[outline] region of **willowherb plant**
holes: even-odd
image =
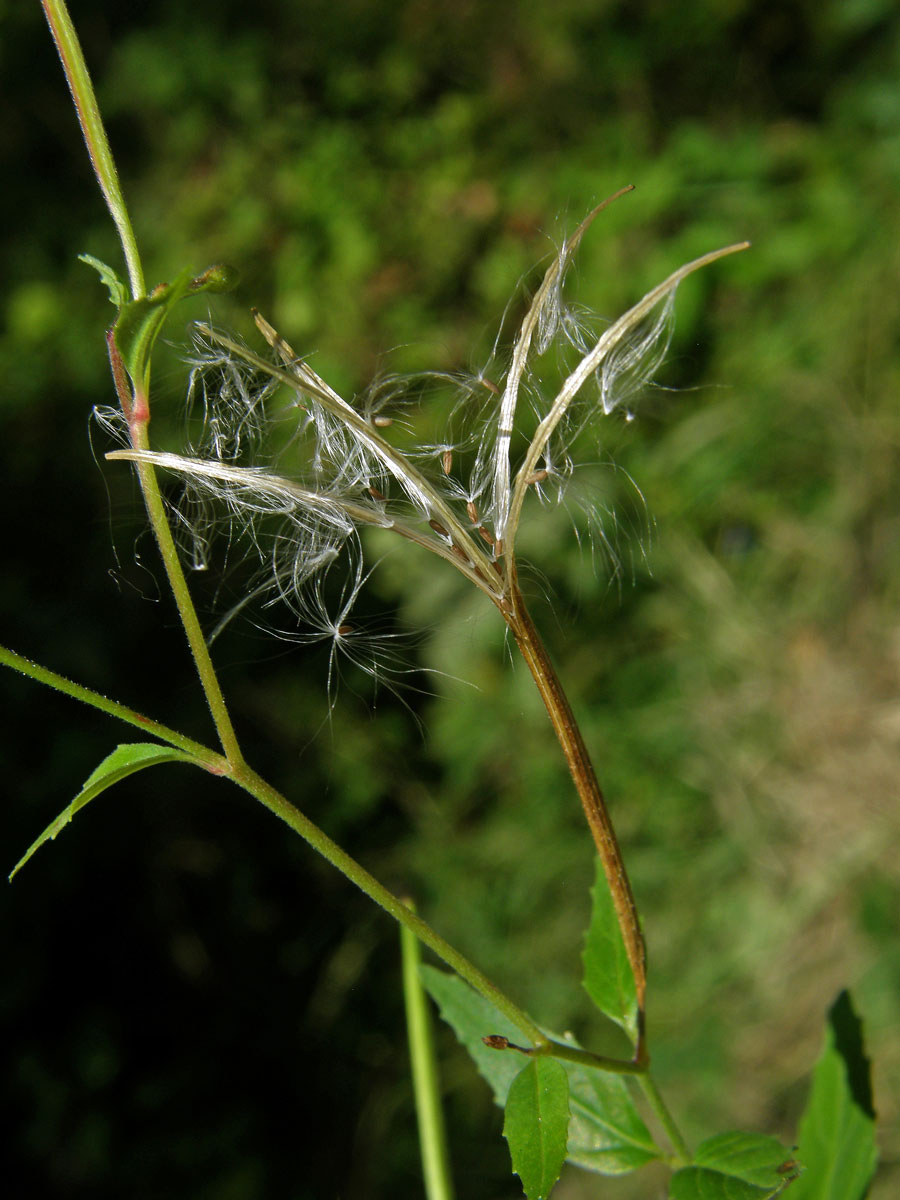
[[[568,306],[564,291],[566,271],[580,241],[598,214],[628,187],[598,205],[563,244],[543,277],[514,339],[508,370],[485,388],[494,403],[482,403],[475,428],[462,433],[475,447],[469,479],[460,478],[455,468],[462,458],[454,441],[402,451],[390,441],[391,417],[371,399],[385,394],[372,390],[354,405],[337,394],[257,312],[256,323],[278,360],[275,364],[210,325],[198,325],[190,391],[203,397],[207,453],[201,457],[132,449],[112,451],[107,458],[133,460],[180,473],[199,495],[222,502],[233,520],[251,530],[261,517],[279,517],[269,576],[261,587],[274,589],[310,625],[306,637],[329,638],[337,649],[353,635],[352,606],[366,576],[361,566],[360,530],[371,525],[390,531],[447,561],[485,594],[501,613],[532,671],[564,749],[607,876],[636,985],[639,1014],[644,1012],[645,952],[633,896],[608,814],[573,716],[526,609],[517,579],[516,541],[528,492],[553,486],[560,497],[574,468],[570,451],[577,434],[624,403],[633,391],[651,378],[668,345],[675,291],[687,275],[748,245],[744,242],[711,252],[679,268],[591,342],[586,339],[586,320]],[[288,390],[298,441],[306,439],[306,472],[288,477],[266,467],[235,464],[245,442],[258,437],[263,406],[271,399],[274,383]],[[555,391],[547,391],[532,362],[562,338],[577,349],[577,362]],[[336,613],[328,616],[321,579],[343,549],[350,553],[349,575]]]
[[[660,1158],[671,1166],[673,1200],[724,1200],[774,1197],[799,1175],[798,1161],[773,1138],[736,1132],[709,1138],[692,1155],[653,1082],[645,1027],[646,953],[634,897],[609,814],[574,714],[525,604],[518,580],[517,541],[528,497],[561,502],[577,468],[574,444],[648,383],[668,347],[676,289],[689,274],[747,246],[739,242],[684,264],[599,334],[595,320],[567,302],[564,279],[580,241],[600,211],[629,188],[598,205],[564,243],[548,268],[515,334],[506,368],[461,383],[458,410],[441,442],[417,446],[397,414],[408,384],[394,377],[379,380],[351,402],[341,398],[258,313],[255,320],[273,355],[268,358],[208,324],[197,325],[188,392],[203,429],[197,444],[180,454],[152,450],[148,438],[151,351],[168,314],[182,296],[229,286],[232,273],[219,266],[146,292],[137,248],[86,68],[63,0],[42,0],[64,64],[93,164],[122,241],[130,282],[94,259],[119,314],[106,339],[120,411],[102,410],[99,418],[129,444],[106,457],[135,463],[151,524],[221,744],[221,753],[0,647],[0,661],[143,730],[154,742],[119,746],[100,764],[72,803],[29,848],[14,873],[87,802],[134,771],[176,759],[230,779],[282,819],[401,924],[404,935],[404,975],[428,1200],[451,1196],[422,991],[422,979],[503,1103],[513,1165],[529,1198],[547,1197],[566,1159],[596,1171],[618,1175]],[[604,1058],[543,1029],[480,971],[253,770],[242,754],[182,570],[156,479],[156,467],[179,474],[200,504],[193,513],[175,512],[192,539],[194,565],[205,565],[211,529],[220,519],[250,537],[264,563],[255,594],[286,600],[298,618],[298,640],[330,642],[329,691],[339,652],[387,683],[399,669],[394,658],[369,659],[353,617],[354,604],[368,576],[361,535],[370,527],[398,535],[454,567],[496,607],[524,658],[546,707],[582,803],[600,862],[584,956],[584,986],[600,1010],[625,1031],[633,1050],[630,1059]],[[841,998],[830,1013],[830,1037],[800,1134],[800,1154],[820,1155],[794,1194],[837,1198],[837,1193],[812,1188],[842,1169],[847,1200],[858,1200],[873,1169],[872,1120],[859,1086],[868,1069],[853,1008]],[[551,388],[538,360],[561,344],[570,365]],[[416,938],[432,949],[456,975],[418,967]],[[295,467],[280,469],[289,456],[268,451],[271,425],[286,433]],[[637,1083],[664,1137],[650,1133],[627,1078]],[[340,572],[336,601],[328,599],[331,572]]]

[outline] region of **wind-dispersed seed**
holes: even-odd
[[[491,546],[492,548],[495,547],[495,539],[488,529],[481,524],[478,528],[478,532],[487,544]]]
[[[431,528],[437,533],[443,537],[449,537],[449,532],[441,523],[434,519],[430,519],[428,523]]]
[[[445,475],[449,475],[452,468],[453,454],[451,450],[447,449],[443,453],[441,457],[441,463],[443,472]]]
[[[549,471],[545,469],[541,469],[529,475],[525,480],[525,486],[531,486],[542,482],[547,479],[549,475]]]
[[[479,519],[477,509],[473,501],[469,500],[466,505],[466,509],[469,517],[473,524],[477,524]]]
[[[500,388],[488,378],[481,376],[479,379],[479,383],[487,390],[496,395],[500,395]]]
[[[372,498],[377,501],[382,502],[386,500],[386,496],[373,486],[370,486],[367,490]]]
[[[377,427],[382,428],[386,428],[392,426],[393,422],[393,418],[381,415],[375,415],[372,419],[372,424]]]

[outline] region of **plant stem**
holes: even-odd
[[[129,275],[132,298],[139,299],[145,295],[145,285],[137,244],[130,221],[92,83],[77,36],[64,0],[40,0],[62,63],[92,165],[103,195],[118,231]]]
[[[400,928],[404,997],[423,1174],[427,1200],[453,1200],[454,1195],[446,1137],[431,1019],[427,1000],[420,976],[421,952],[418,939],[407,927]],[[407,906],[414,912],[414,905],[407,900]]]
[[[399,923],[410,931],[515,1025],[538,1047],[549,1045],[550,1041],[537,1025],[485,975],[382,884],[274,788],[242,762],[230,775],[233,780],[308,842],[313,848]]]
[[[608,810],[581,733],[559,678],[528,612],[516,580],[512,579],[509,592],[510,604],[504,615],[538,688],[563,751],[582,804],[607,880],[635,983],[638,1011],[638,1043],[636,1049],[636,1061],[644,1060],[644,1019],[646,988],[646,950],[633,893]]]
[[[244,760],[193,602],[166,516],[155,470],[149,464],[137,462],[136,466],[149,519],[208,705],[225,754],[233,769],[239,767]],[[147,449],[146,425],[131,422],[132,443],[136,449]]]
[[[145,734],[150,734],[192,755],[215,774],[225,774],[230,770],[227,761],[209,748],[174,730],[94,691],[38,664],[0,645],[0,663],[57,690],[138,728]]]
[[[640,1085],[650,1106],[664,1129],[676,1153],[676,1160],[672,1165],[676,1167],[683,1166],[691,1162],[691,1153],[654,1082],[651,1076],[646,1073],[638,1077]]]

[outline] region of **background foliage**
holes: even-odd
[[[555,518],[538,512],[531,529],[538,616],[569,684],[626,849],[649,940],[654,1057],[692,1139],[739,1124],[791,1139],[828,1005],[849,984],[867,1023],[886,1163],[872,1197],[894,1194],[900,1145],[900,947],[897,942],[900,743],[897,478],[900,291],[900,22],[889,0],[802,2],[603,0],[311,0],[73,3],[152,283],[223,258],[242,269],[243,286],[213,312],[250,336],[249,306],[256,303],[335,386],[352,394],[378,369],[477,368],[514,285],[597,200],[627,181],[638,186],[590,231],[573,279],[579,298],[612,316],[687,257],[747,236],[753,251],[683,285],[665,385],[639,402],[635,423],[610,422],[596,475],[621,513],[620,577]],[[420,1195],[394,928],[298,842],[241,797],[174,766],[95,805],[4,894],[2,1016],[14,1052],[3,1080],[5,1162],[31,1193],[63,1197],[394,1197]],[[425,916],[543,1020],[600,1047],[606,1038],[574,984],[592,874],[588,834],[524,671],[510,671],[501,631],[486,607],[413,554],[391,554],[373,581],[372,610],[393,629],[425,630],[413,657],[474,685],[422,675],[407,708],[348,673],[329,725],[321,659],[235,625],[216,654],[251,761],[389,884],[414,893]],[[0,342],[4,563],[0,584],[5,640],[18,650],[204,738],[208,726],[127,471],[93,463],[106,447],[86,418],[111,398],[101,336],[112,310],[79,251],[117,262],[114,235],[97,194],[38,4],[0,3],[0,61],[9,117],[0,124],[3,332]],[[115,743],[110,722],[9,675],[1,678],[8,866]],[[443,1042],[455,1171],[461,1196],[515,1197],[497,1110],[449,1035]],[[156,370],[156,444],[179,445],[183,375],[174,349]],[[218,565],[195,583],[211,623],[222,609]],[[569,1175],[560,1197],[597,1195],[598,1179]],[[648,1196],[650,1183],[604,1182],[604,1196]],[[627,471],[647,500],[645,511],[623,482]]]

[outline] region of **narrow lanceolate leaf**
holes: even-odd
[[[568,1076],[560,1063],[547,1057],[531,1060],[514,1079],[507,1097],[503,1133],[509,1145],[514,1173],[518,1174],[528,1200],[546,1200],[558,1178],[566,1157],[567,1131],[569,1121]]]
[[[566,1153],[568,1161],[603,1174],[614,1175],[628,1173],[662,1156],[637,1110],[628,1084],[622,1076],[589,1069],[567,1060],[560,1064],[568,1077],[570,1117]],[[490,1034],[504,1035],[514,1043],[520,1040],[520,1032],[488,1002],[458,977],[431,967],[422,967],[422,977],[427,989],[438,1005],[443,1019],[450,1025],[492,1089],[496,1103],[504,1108],[513,1082],[523,1068],[523,1055],[514,1049],[499,1050],[488,1048],[481,1039]],[[572,1038],[548,1034],[556,1040],[574,1045]]]
[[[838,997],[828,1014],[826,1043],[815,1069],[811,1094],[800,1124],[798,1157],[806,1170],[790,1193],[790,1200],[862,1200],[876,1167],[875,1117],[870,1078],[870,1064],[864,1049],[861,1023],[853,1008],[849,993],[844,991]]]
[[[59,832],[71,821],[75,814],[93,799],[115,783],[143,768],[166,762],[197,762],[195,758],[189,754],[163,744],[121,744],[94,770],[79,793],[63,812],[54,820],[32,844],[10,873],[10,881],[44,842],[55,839]]]
[[[795,1179],[800,1170],[789,1151],[774,1138],[752,1133],[732,1132],[719,1135],[704,1142],[698,1148],[692,1165],[676,1172],[672,1178],[669,1195],[670,1200],[767,1200],[776,1196]]]
[[[621,1027],[635,1046],[638,1039],[638,1006],[634,977],[625,947],[615,909],[600,859],[597,858],[596,879],[592,892],[592,913],[583,953],[584,987],[599,1010]]]

